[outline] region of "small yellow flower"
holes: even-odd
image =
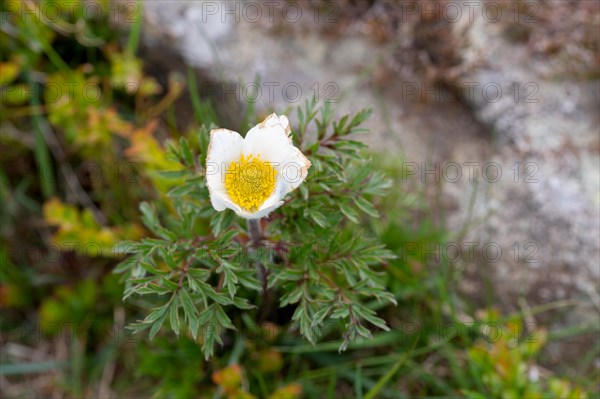
[[[311,163],[292,142],[288,117],[271,114],[263,122],[252,128],[243,139],[238,133],[225,129],[213,129],[210,134],[210,141],[206,163],[207,183],[213,207],[219,212],[227,208],[232,209],[237,215],[249,219],[257,219],[265,216],[283,204],[283,197],[296,188],[305,180]]]

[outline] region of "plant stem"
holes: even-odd
[[[262,233],[261,231],[259,219],[248,219],[248,232],[250,237],[252,241],[253,246],[257,247],[260,245],[260,241],[262,237]]]
[[[270,301],[270,294],[268,290],[268,280],[267,282],[268,272],[261,262],[257,261],[256,264],[259,280],[261,281],[263,290],[263,299],[261,309],[259,313],[259,319],[263,319],[268,312]],[[259,219],[248,219],[247,225],[248,227],[248,233],[252,243],[254,250],[261,246],[262,233]]]
[[[253,246],[255,250],[261,245],[262,234],[260,225],[260,221],[257,219],[249,219],[247,225],[248,223],[248,232]],[[265,295],[267,290],[267,272],[264,266],[259,262],[257,262],[257,269],[259,278],[262,283],[263,289],[263,295]]]

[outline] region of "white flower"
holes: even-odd
[[[283,204],[283,197],[296,188],[305,180],[311,163],[292,142],[288,117],[271,114],[261,123],[251,129],[244,139],[236,132],[225,129],[213,129],[210,133],[210,140],[206,162],[207,183],[213,207],[219,212],[229,207],[239,216],[249,219],[257,219],[265,216]]]

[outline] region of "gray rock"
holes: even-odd
[[[503,94],[497,98],[486,97],[484,90],[475,90],[475,95],[465,97],[473,107],[475,117],[493,130],[496,140],[490,143],[500,164],[509,166],[517,162],[522,166],[528,165],[528,171],[522,171],[516,184],[503,179],[492,187],[489,192],[502,206],[481,229],[491,228],[495,232],[494,237],[504,247],[514,242],[515,235],[522,235],[539,246],[537,271],[531,271],[520,262],[502,264],[507,270],[508,281],[498,284],[507,288],[507,295],[513,291],[528,292],[542,274],[553,275],[563,269],[570,277],[567,282],[556,278],[557,287],[571,286],[586,296],[591,294],[595,304],[599,307],[597,290],[600,273],[600,187],[599,128],[597,112],[599,108],[598,81],[561,81],[544,78],[538,65],[531,59],[526,47],[510,42],[500,33],[498,24],[488,23],[476,12],[475,22],[469,25],[467,32],[468,44],[463,57],[472,62],[477,58],[484,58],[486,66],[473,69],[460,77],[462,82],[479,82],[482,87],[494,85],[501,88]],[[488,201],[478,202],[477,212],[482,215],[491,211]],[[503,170],[515,178],[514,170]],[[555,295],[548,294],[546,299],[551,300]],[[480,228],[471,232],[480,235]],[[515,94],[515,88],[520,88],[522,92]]]

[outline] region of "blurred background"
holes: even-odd
[[[0,393],[4,398],[213,397],[339,398],[375,394],[379,397],[507,397],[573,398],[598,396],[600,362],[600,112],[600,3],[594,0],[526,1],[393,0],[147,1],[22,0],[2,2],[0,41],[0,218],[0,305],[1,313]],[[388,286],[400,305],[379,310],[393,330],[339,354],[331,339],[313,346],[305,342],[282,343],[278,336],[287,326],[265,322],[270,338],[229,340],[213,359],[206,362],[196,341],[163,331],[154,340],[129,334],[123,327],[144,315],[136,301],[122,302],[123,282],[113,271],[119,259],[111,250],[117,241],[148,236],[140,221],[138,204],[143,200],[165,201],[171,183],[158,173],[178,167],[167,155],[167,142],[193,136],[210,123],[243,133],[272,111],[289,114],[293,127],[297,121],[295,108],[311,98],[332,103],[338,117],[371,106],[374,116],[367,122],[369,153],[394,181],[391,195],[382,204],[374,229],[399,258],[389,264]],[[474,328],[478,323],[495,323],[497,336]]]

